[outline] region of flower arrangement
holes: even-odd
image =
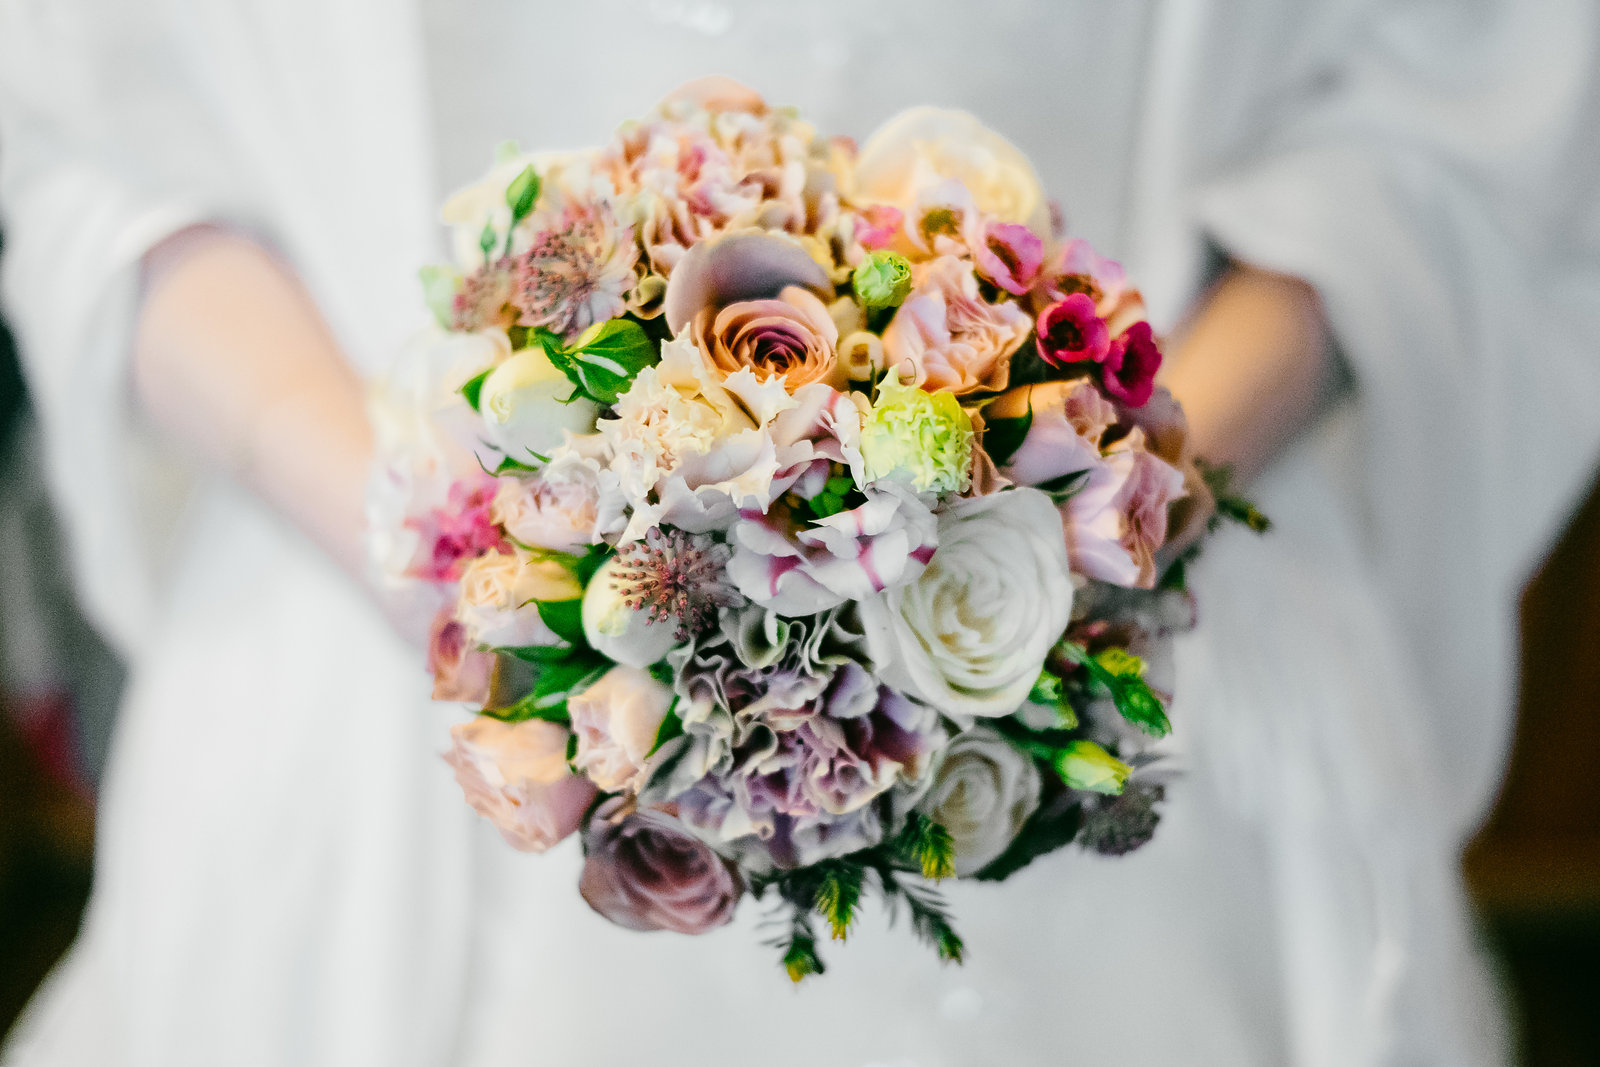
[[[933,883],[948,877],[999,880],[1068,843],[1110,854],[1137,848],[1155,831],[1166,773],[1152,745],[1169,731],[1165,654],[1172,635],[1194,624],[1182,563],[1219,514],[1260,518],[1230,497],[1217,509],[1218,476],[1191,456],[1182,410],[1154,380],[1162,357],[1139,295],[1118,265],[1060,232],[1030,162],[967,114],[917,108],[892,120],[861,147],[821,136],[795,112],[754,103],[720,110],[672,100],[593,151],[532,157],[507,147],[489,175],[445,204],[457,262],[422,272],[437,324],[414,345],[432,375],[418,392],[426,422],[448,427],[476,463],[466,474],[433,455],[432,502],[409,510],[385,549],[391,568],[445,592],[428,653],[437,698],[472,704],[447,757],[471,805],[516,848],[539,852],[577,834],[586,855],[579,890],[598,913],[630,929],[702,933],[728,922],[745,895],[779,909],[781,962],[794,980],[823,971],[816,924],[844,939],[867,892],[879,892],[946,961],[964,949]]]

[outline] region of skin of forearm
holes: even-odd
[[[174,236],[145,258],[145,291],[135,339],[133,374],[136,393],[153,422],[204,463],[229,473],[304,531],[358,581],[365,573],[363,498],[373,447],[362,382],[345,359],[310,297],[285,265],[249,238],[212,228],[197,228]]]
[[[1315,290],[1300,279],[1235,263],[1203,297],[1167,345],[1171,356],[1159,376],[1186,409],[1195,453],[1214,463],[1232,464],[1237,481],[1245,482],[1263,470],[1296,433],[1312,420],[1331,392],[1335,368],[1321,302]]]

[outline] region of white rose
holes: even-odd
[[[918,578],[860,602],[870,654],[886,682],[947,713],[997,717],[1016,711],[1034,685],[1047,655],[1069,623],[1073,592],[1060,516],[1047,494],[1026,488],[952,501],[939,519],[937,552]]]
[[[479,410],[491,443],[507,456],[528,464],[533,454],[547,455],[565,440],[566,433],[585,434],[593,429],[600,407],[587,399],[571,399],[575,387],[537,345],[517,352],[496,367],[483,382],[479,397]]]
[[[982,214],[1004,221],[1024,223],[1042,237],[1050,235],[1049,210],[1041,181],[1029,158],[1013,144],[966,112],[918,106],[891,118],[867,139],[855,164],[856,193],[861,200],[887,203],[909,212],[919,192],[945,179],[956,178],[968,189]]]
[[[576,599],[583,591],[571,573],[557,562],[548,560],[535,561],[521,553],[496,551],[474,559],[462,573],[456,617],[466,629],[468,642],[471,646],[509,647],[557,643],[558,638],[546,627],[532,601]]]
[[[956,737],[945,749],[934,772],[932,786],[917,807],[950,833],[953,845],[955,875],[961,878],[976,873],[1001,855],[1038,805],[1041,780],[1033,759],[981,724]]]
[[[613,661],[636,668],[644,668],[662,659],[676,644],[677,621],[673,619],[651,621],[647,613],[629,606],[615,581],[620,564],[619,557],[614,556],[602,565],[591,579],[583,595],[581,619],[586,639],[593,648]]]
[[[584,773],[604,792],[637,791],[646,776],[644,766],[674,697],[673,691],[644,670],[627,666],[614,667],[588,688],[567,700],[573,731],[579,740],[573,766]]]

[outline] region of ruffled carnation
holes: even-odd
[[[917,492],[949,493],[965,491],[969,483],[973,444],[973,428],[971,419],[950,392],[931,393],[887,379],[879,385],[878,394],[861,433],[865,480],[869,482],[891,477],[902,480]]]

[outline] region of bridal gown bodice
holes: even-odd
[[[37,1000],[8,1054],[27,1067],[658,1065],[953,1067],[1113,1062],[1131,1065],[1489,1065],[1504,1061],[1499,1012],[1474,952],[1453,867],[1458,834],[1482,804],[1503,732],[1510,588],[1588,463],[1556,456],[1510,473],[1487,460],[1534,417],[1579,454],[1600,436],[1572,400],[1600,389],[1576,339],[1599,332],[1583,223],[1559,272],[1530,233],[1582,202],[1583,169],[1562,152],[1598,27],[1575,0],[1537,0],[1547,21],[1510,14],[1468,68],[1450,43],[1484,21],[1380,10],[1364,0],[985,0],[585,0],[236,0],[0,4],[0,192],[7,210],[6,295],[42,414],[54,479],[88,607],[132,661],[105,791],[94,898],[80,942]],[[1064,850],[1002,884],[946,887],[969,951],[964,967],[944,967],[872,906],[848,944],[823,946],[829,973],[792,989],[748,899],[732,926],[700,938],[626,932],[591,913],[576,892],[577,842],[536,857],[513,851],[467,807],[439,755],[462,708],[430,703],[421,654],[395,637],[368,597],[246,493],[159,452],[131,406],[125,367],[142,250],[183,223],[216,218],[256,229],[297,267],[354,363],[376,376],[424,313],[413,272],[445,246],[432,215],[444,192],[476,176],[505,138],[534,149],[590,145],[688,77],[725,72],[857,139],[899,108],[925,102],[971,109],[1029,153],[1074,230],[1129,266],[1165,330],[1194,298],[1213,247],[1317,284],[1358,386],[1253,489],[1278,525],[1266,540],[1225,532],[1193,571],[1202,625],[1180,645],[1171,758],[1182,768],[1154,843],[1119,861]],[[1491,73],[1503,108],[1490,114],[1455,107]],[[1545,174],[1567,175],[1568,193],[1543,193]],[[1445,529],[1418,501],[1454,508]]]

